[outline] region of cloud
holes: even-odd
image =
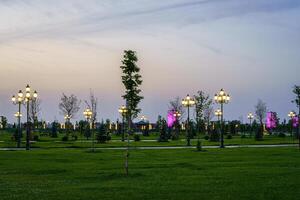
[[[187,1],[183,0],[151,1],[147,0],[139,1],[99,1],[91,0],[85,1],[81,0],[65,1],[29,1],[14,0],[10,1],[0,1],[0,11],[3,17],[0,19],[2,26],[0,30],[0,42],[6,42],[20,38],[49,37],[66,37],[101,32],[106,32],[110,30],[115,30],[138,29],[153,26],[157,27],[166,25],[175,27],[183,27],[192,24],[197,24],[232,17],[239,17],[254,13],[271,12],[279,12],[285,10],[298,8],[300,5],[300,1],[294,0],[277,0],[269,1],[253,0],[249,1],[231,0],[209,0]]]

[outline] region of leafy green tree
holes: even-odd
[[[299,85],[295,85],[293,89],[293,92],[296,96],[294,100],[291,102],[295,103],[298,108],[298,121],[299,123],[300,121],[300,87]],[[296,134],[299,139],[299,149],[300,147],[300,125],[298,122],[297,132],[297,134]]]
[[[7,125],[7,118],[5,116],[1,116],[1,123],[2,129],[6,129]]]
[[[198,132],[203,132],[205,129],[205,122],[204,117],[205,113],[204,113],[206,109],[210,108],[211,104],[212,104],[212,100],[209,95],[204,92],[200,90],[200,92],[199,90],[195,96],[194,94],[195,104],[195,117],[197,129]]]
[[[141,89],[139,88],[142,83],[142,76],[139,74],[140,70],[136,63],[138,60],[137,55],[136,57],[136,52],[131,50],[126,50],[125,49],[122,63],[123,65],[119,67],[122,69],[123,76],[122,74],[122,82],[125,88],[125,93],[122,97],[126,102],[126,106],[128,110],[128,114],[127,115],[128,119],[129,131],[131,131],[131,128],[132,120],[137,117],[138,113],[142,110],[138,107],[138,105],[143,98],[144,97],[139,94],[141,93]]]
[[[122,82],[125,88],[125,93],[122,97],[126,102],[126,106],[128,111],[127,114],[128,130],[128,134],[127,138],[128,140],[127,147],[125,157],[125,172],[127,176],[128,174],[128,169],[129,147],[129,133],[131,133],[132,125],[132,120],[137,117],[138,113],[142,110],[138,107],[138,105],[143,98],[144,97],[139,94],[141,93],[141,89],[139,88],[142,83],[142,76],[139,74],[140,70],[136,63],[138,60],[137,55],[136,57],[136,52],[131,50],[125,50],[124,53],[122,64],[124,64],[119,67],[122,69]]]

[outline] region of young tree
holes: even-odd
[[[299,85],[295,85],[293,89],[293,92],[296,96],[294,100],[291,102],[295,103],[298,108],[298,122],[300,122],[300,87]],[[298,123],[297,132],[297,134],[296,134],[299,140],[299,150],[300,148],[300,123]]]
[[[128,122],[131,123],[134,118],[136,118],[138,114],[141,110],[138,106],[138,105],[143,98],[144,97],[139,94],[141,93],[141,89],[139,88],[142,83],[142,78],[140,74],[139,75],[140,69],[136,63],[138,59],[135,52],[131,50],[125,50],[123,59],[121,68],[123,73],[122,78],[122,82],[125,88],[125,94],[121,97],[126,101],[126,105],[128,110]]]
[[[38,116],[41,110],[41,100],[36,98],[34,98],[34,100],[33,98],[31,102],[30,100],[29,109],[29,118],[32,123],[33,121],[33,128],[37,127],[38,123]]]
[[[89,101],[85,100],[85,102],[88,108],[91,109],[92,113],[91,119],[92,127],[95,128],[95,123],[97,119],[97,112],[98,102],[98,98],[96,97],[95,96],[92,90],[90,90],[90,96]]]
[[[214,111],[212,106],[208,105],[210,106],[204,108],[203,113],[203,118],[204,122],[208,123],[207,124],[207,135],[210,131],[210,122],[212,119],[214,115]]]
[[[137,117],[138,113],[142,110],[138,107],[138,105],[143,98],[144,97],[139,94],[141,93],[141,89],[139,88],[142,83],[142,78],[140,74],[139,75],[140,69],[136,63],[138,59],[135,52],[131,50],[126,50],[125,49],[122,63],[123,65],[119,67],[123,70],[122,71],[123,75],[121,76],[123,85],[124,85],[125,89],[125,93],[122,97],[126,102],[126,106],[128,110],[127,114],[128,128],[129,133],[128,134],[131,132],[131,128],[132,120]],[[127,149],[125,157],[126,157],[125,162],[125,172],[127,176],[128,174],[128,167],[129,147],[129,143],[128,141]],[[129,141],[129,134],[128,136],[127,135]]]
[[[172,115],[177,112],[178,112],[180,116],[175,117],[176,120],[174,122],[172,127],[168,127],[168,131],[171,131],[171,128],[174,127],[175,127],[175,132],[172,136],[172,139],[176,140],[177,139],[178,139],[180,131],[180,122],[183,116],[184,116],[185,110],[183,106],[179,97],[177,97],[173,100],[170,100],[169,105],[169,113],[173,114]]]
[[[211,106],[212,104],[212,100],[209,96],[209,95],[204,92],[200,90],[200,92],[199,90],[195,96],[194,94],[195,102],[196,102],[195,107],[195,118],[197,126],[197,131],[199,132],[204,131],[204,125],[208,118],[207,117],[209,116],[206,116],[206,120],[204,119],[206,114],[211,114],[210,112],[208,113],[206,112],[210,111]],[[208,121],[210,121],[209,119]]]
[[[61,97],[61,101],[59,104],[60,113],[65,116],[68,116],[67,121],[68,128],[68,132],[69,134],[70,119],[73,119],[79,110],[80,108],[81,101],[74,95],[68,96],[63,93]]]
[[[264,103],[260,98],[255,106],[256,119],[257,118],[259,120],[260,124],[260,128],[257,130],[256,135],[256,140],[257,138],[259,140],[263,138],[263,128],[264,130],[263,124],[264,126],[263,121],[265,120],[267,109],[266,103]]]
[[[173,111],[174,112],[178,111],[181,115],[180,120],[181,118],[184,114],[185,110],[181,102],[181,101],[180,97],[177,97],[172,100],[170,100],[169,105],[169,111]]]

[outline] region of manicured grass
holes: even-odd
[[[202,152],[189,149],[173,150],[131,150],[130,155],[130,175],[126,178],[123,171],[124,151],[114,150],[103,150],[92,153],[84,149],[50,149],[26,151],[0,151],[0,200],[22,199],[26,200],[35,199],[71,200],[88,199],[115,199],[119,200],[126,199],[134,200],[139,199],[232,199],[285,199],[299,199],[300,193],[299,187],[300,181],[300,152],[295,148],[241,148],[237,149],[212,149]]]

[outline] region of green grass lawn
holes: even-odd
[[[115,199],[119,200],[126,199],[134,200],[139,199],[198,199],[277,199],[281,200],[294,199],[299,199],[300,193],[299,187],[300,181],[300,152],[295,148],[242,148],[238,149],[211,149],[204,152],[197,152],[191,149],[171,150],[134,150],[130,151],[129,176],[125,178],[123,170],[124,151],[114,150],[98,150],[95,154],[83,149],[47,149],[27,151],[0,151],[0,200],[22,199],[26,200],[33,199],[74,200],[91,199]]]

